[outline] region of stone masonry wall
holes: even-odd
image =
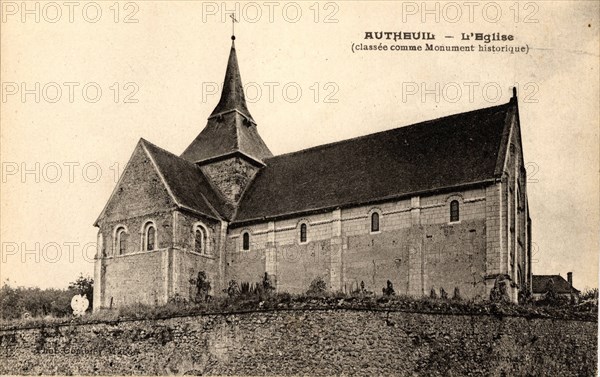
[[[214,220],[176,211],[175,215],[176,227],[173,237],[174,251],[170,274],[171,286],[170,298],[176,295],[188,299],[193,299],[197,293],[195,287],[189,280],[197,278],[198,272],[205,271],[212,288],[210,295],[219,294],[222,288],[219,280],[220,268],[219,262],[221,245],[220,228],[220,223]],[[197,253],[195,247],[195,226],[200,226],[205,232],[205,237],[204,253]]]
[[[202,165],[201,169],[211,180],[220,191],[225,198],[230,202],[237,203],[241,195],[258,170],[257,168],[245,160],[239,157],[234,157],[216,162]]]
[[[113,223],[134,217],[143,216],[170,208],[174,208],[174,203],[170,197],[149,157],[144,150],[141,144],[137,145],[128,164],[122,174],[118,185],[115,189],[110,201],[108,202],[103,214],[102,223]]]
[[[165,289],[163,282],[163,259],[168,250],[164,249],[150,252],[123,256],[104,260],[102,267],[102,292],[99,306],[107,308],[111,307],[115,308],[138,302],[150,305],[164,303]]]
[[[115,307],[137,302],[153,305],[166,302],[167,292],[163,277],[166,266],[168,253],[167,249],[172,246],[173,223],[172,209],[174,205],[155,168],[142,145],[138,144],[99,222],[98,252],[103,258],[97,258],[95,264],[95,278],[94,307]],[[144,225],[150,221],[154,223],[156,231],[156,243],[153,251],[145,251],[143,245]],[[124,227],[126,231],[125,253],[119,256],[119,248],[115,240],[116,227]]]
[[[156,320],[142,320],[0,331],[0,374],[35,375],[41,374],[82,375],[275,375],[450,376],[454,375],[493,376],[595,376],[597,360],[597,323],[563,320],[463,315],[426,314],[405,312],[339,309],[335,310],[289,310],[207,315]]]
[[[150,304],[162,303],[166,301],[166,289],[163,283],[163,274],[167,250],[172,246],[172,214],[168,212],[156,212],[113,222],[104,223],[100,226],[99,237],[103,238],[103,246],[99,253],[103,253],[104,257],[95,261],[95,275],[96,287],[94,295],[95,307],[115,307],[135,302]],[[154,250],[150,251],[143,250],[143,226],[149,221],[153,221],[156,231],[156,242]],[[125,226],[127,234],[125,253],[120,255],[114,238],[116,227]]]
[[[394,285],[394,289],[400,294],[428,295],[432,288],[439,294],[442,288],[451,295],[456,287],[463,297],[487,296],[490,287],[486,287],[485,280],[488,259],[494,256],[486,252],[488,232],[486,226],[489,217],[488,196],[485,187],[452,193],[426,196],[368,206],[362,206],[296,218],[257,224],[229,231],[227,247],[227,267],[226,278],[241,281],[257,281],[265,271],[275,276],[278,290],[293,293],[305,292],[314,277],[320,276],[330,284],[330,289],[348,292],[355,291],[363,282],[366,290],[380,294],[389,279]],[[453,199],[460,202],[460,221],[450,222],[450,203]],[[380,231],[371,233],[370,218],[375,211],[380,216]],[[250,233],[250,251],[241,250],[241,235],[245,232]],[[300,224],[307,224],[308,235],[306,243],[300,243]]]

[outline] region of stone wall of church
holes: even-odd
[[[506,271],[511,281],[511,288],[510,293],[515,301],[519,289],[526,289],[529,285],[529,273],[527,261],[529,252],[527,235],[527,203],[526,199],[527,187],[526,175],[521,146],[520,134],[517,121],[513,119],[508,145],[506,164],[502,179],[502,194],[505,199],[506,206],[502,208],[506,219],[501,230],[506,244]]]
[[[230,229],[228,237],[226,278],[241,281],[257,281],[265,271],[275,276],[278,290],[296,293],[305,292],[313,278],[320,277],[329,283],[331,289],[349,292],[358,289],[362,282],[367,291],[380,293],[390,279],[397,293],[416,295],[429,294],[432,288],[439,294],[442,288],[451,295],[456,287],[464,297],[486,296],[488,288],[485,283],[487,253],[486,255],[487,189],[481,188],[452,193],[420,197],[366,206],[362,206],[296,218],[257,224],[237,229]],[[450,223],[450,203],[453,199],[460,202],[460,221]],[[376,211],[380,216],[380,231],[371,232],[371,216]],[[241,242],[243,232],[250,232],[250,251],[242,251]],[[300,226],[303,222],[307,224],[307,243],[300,243]]]
[[[205,272],[212,287],[211,295],[219,294],[222,288],[220,284],[220,267],[221,249],[220,222],[214,220],[176,211],[174,217],[176,224],[173,235],[174,250],[170,272],[170,297],[175,295],[187,299],[194,299],[196,290],[193,279],[197,279],[199,271]],[[195,247],[195,226],[200,226],[206,231],[205,246],[201,249]]]
[[[140,302],[152,305],[164,302],[166,297],[166,290],[163,280],[163,273],[167,251],[172,245],[172,208],[174,204],[144,149],[142,145],[138,144],[127,166],[123,172],[119,182],[99,221],[98,252],[101,257],[96,260],[94,279],[96,283],[94,295],[95,307],[115,307],[135,302]],[[156,241],[154,250],[145,252],[143,244],[144,226],[151,221],[156,228]],[[116,238],[116,230],[121,227],[125,228],[125,252],[120,254]]]
[[[255,282],[259,281],[266,271],[267,263],[267,249],[268,243],[267,234],[268,224],[260,224],[248,229],[243,229],[251,232],[250,243],[250,248],[247,252],[242,250],[241,239],[241,231],[238,231],[235,236],[228,235],[227,240],[225,260],[225,269],[226,281],[234,280],[237,282]]]
[[[222,254],[221,227],[220,222],[176,211],[168,212],[128,219],[114,224],[108,223],[101,227],[101,232],[105,233],[106,257],[97,261],[99,268],[97,280],[100,286],[100,307],[116,307],[136,302],[152,305],[165,303],[169,298],[183,298],[189,300],[194,299],[196,290],[193,280],[197,278],[198,272],[204,271],[213,288],[211,294],[219,294],[222,289],[221,280],[220,259]],[[149,251],[142,250],[143,226],[149,220],[156,224],[158,241],[155,250]],[[118,255],[118,246],[114,241],[115,229],[121,226],[127,227],[129,235],[127,253]],[[194,226],[201,225],[206,232],[205,245],[201,253],[195,249]]]
[[[233,203],[237,203],[241,195],[258,170],[258,168],[240,157],[233,157],[227,159],[203,165],[201,169],[211,180],[227,200]]]
[[[103,237],[103,244],[104,256],[111,257],[119,254],[119,250],[116,239],[116,232],[117,228],[124,227],[126,231],[126,250],[125,254],[137,253],[143,251],[144,226],[150,221],[155,225],[156,233],[156,241],[155,249],[166,248],[172,246],[172,212],[169,210],[158,212],[145,214],[137,217],[132,217],[128,219],[109,222],[104,222],[100,227],[100,232]]]
[[[104,211],[102,221],[104,223],[113,223],[118,221],[146,215],[162,211],[169,208],[173,208],[174,204],[171,198],[163,184],[150,159],[140,143],[133,152],[131,158],[122,174],[118,184],[113,193]]]
[[[172,215],[170,211],[163,211],[111,222],[104,222],[100,227],[100,232],[102,239],[102,252],[104,257],[96,262],[95,282],[99,282],[100,287],[99,295],[100,305],[104,307],[114,307],[134,302],[140,302],[152,305],[164,302],[166,291],[163,283],[164,255],[172,245]],[[144,227],[149,221],[155,225],[156,233],[156,242],[154,250],[148,251],[143,248]],[[116,238],[116,230],[123,226],[126,230],[125,254],[120,254]]]
[[[389,280],[398,294],[427,295],[433,290],[439,295],[442,289],[451,295],[457,287],[463,297],[486,297],[497,275],[509,277],[512,297],[515,301],[519,290],[529,284],[527,217],[526,179],[517,128],[513,128],[509,137],[506,168],[502,180],[481,188],[410,198],[371,205],[347,208],[282,220],[266,222],[227,230],[222,222],[174,210],[167,191],[155,181],[159,179],[142,147],[137,148],[99,227],[100,254],[105,257],[95,263],[100,307],[136,301],[150,304],[163,303],[176,294],[189,300],[196,295],[192,281],[200,271],[205,271],[213,288],[211,295],[220,294],[231,279],[240,282],[258,282],[266,272],[274,278],[278,290],[296,293],[304,292],[315,278],[320,277],[328,283],[331,290],[350,292],[362,287],[379,294]],[[143,228],[148,221],[153,221],[157,232],[156,251],[143,251]],[[207,253],[196,253],[193,228],[200,223],[206,231]],[[114,231],[120,226],[126,227],[127,247],[124,255],[118,255]],[[450,203],[453,199],[460,203],[460,221],[450,222]],[[370,231],[372,213],[379,214],[380,229],[375,232]],[[250,251],[242,250],[241,242],[244,231],[250,233]],[[300,224],[307,224],[307,242],[300,242]]]
[[[163,274],[164,262],[168,249],[157,250],[107,258],[102,261],[101,300],[101,307],[114,308],[136,303],[151,305],[163,304],[166,292],[163,282]]]

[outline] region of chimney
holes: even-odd
[[[573,286],[573,283],[572,278],[573,274],[572,272],[568,272],[567,275],[567,279],[570,286]]]

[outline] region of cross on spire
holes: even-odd
[[[236,23],[240,22],[236,19],[234,14],[233,13],[228,16],[231,18],[232,22],[232,40],[235,40],[235,23]]]

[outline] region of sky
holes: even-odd
[[[92,276],[97,229],[93,226],[140,137],[179,155],[204,126],[219,97],[231,41],[230,11],[236,12],[236,47],[249,108],[264,140],[275,155],[507,102],[511,95],[511,87],[517,85],[533,234],[533,274],[562,274],[572,271],[575,287],[582,289],[598,287],[599,209],[599,141],[598,2],[375,2],[293,2],[107,1],[63,3],[39,2],[3,2],[0,26],[0,67],[2,96],[0,104],[0,156],[2,163],[0,241],[2,248],[0,279],[15,285],[64,288],[81,273]],[[427,32],[435,34],[435,45],[526,46],[527,53],[392,51],[388,48],[412,41],[365,40],[366,32]],[[461,33],[513,35],[513,42],[463,42]],[[387,46],[388,50],[359,51],[352,47],[360,44]]]

